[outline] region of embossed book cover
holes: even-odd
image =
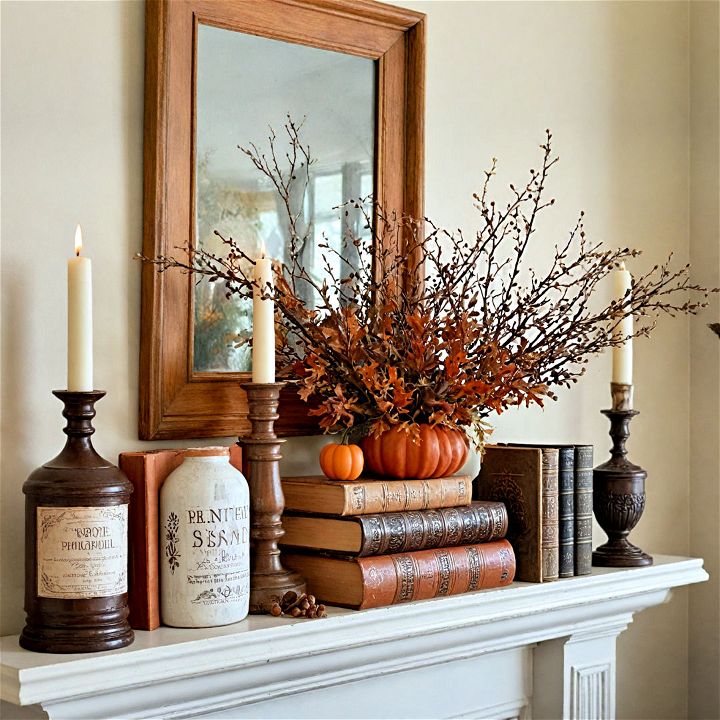
[[[505,539],[493,542],[361,558],[344,558],[307,554],[283,553],[283,564],[301,573],[318,598],[326,603],[361,609],[371,608],[504,586],[512,583],[515,573],[515,559],[512,547]]]
[[[559,567],[559,551],[557,477],[558,449],[547,449],[488,445],[485,449],[480,472],[474,483],[474,497],[479,500],[490,500],[504,502],[508,513],[508,528],[507,537],[514,548],[517,562],[516,581],[539,582],[557,579]]]

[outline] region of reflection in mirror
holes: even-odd
[[[258,256],[263,246],[269,256],[288,262],[290,249],[285,210],[270,182],[261,176],[237,146],[256,142],[261,149],[270,125],[280,131],[287,115],[298,121],[305,117],[302,136],[315,162],[310,168],[307,192],[302,181],[296,182],[291,211],[298,216],[299,235],[309,230],[308,241],[301,251],[301,263],[319,284],[327,277],[323,253],[341,277],[345,265],[339,256],[323,252],[318,246],[325,237],[329,245],[355,265],[353,243],[342,242],[346,234],[361,236],[363,229],[362,214],[336,209],[346,199],[370,196],[374,189],[375,117],[375,64],[372,60],[199,24],[197,38],[195,172],[195,245],[222,255],[224,247],[213,231],[233,237],[250,257]],[[194,299],[193,364],[195,372],[238,372],[251,370],[251,351],[247,345],[236,346],[236,338],[252,332],[252,302],[226,298],[222,285],[203,282],[196,286]],[[314,306],[313,290],[308,286],[306,302]]]

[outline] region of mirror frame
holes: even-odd
[[[148,257],[171,255],[182,256],[193,239],[194,201],[195,49],[198,23],[360,56],[376,61],[375,196],[385,208],[398,210],[418,218],[423,216],[425,15],[371,0],[148,0],[146,4],[146,62],[144,140],[144,207],[143,254]],[[239,436],[249,431],[246,395],[239,383],[249,380],[250,373],[203,373],[192,370],[192,299],[194,282],[191,276],[175,271],[158,273],[154,265],[143,264],[142,275],[139,406],[139,437],[144,440]],[[308,417],[306,405],[291,386],[282,390],[276,430],[279,436],[305,435],[320,432],[315,418]]]

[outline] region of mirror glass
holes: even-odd
[[[301,255],[303,264],[320,284],[327,275],[323,253],[342,277],[341,258],[324,253],[318,246],[324,239],[347,259],[356,247],[342,240],[346,230],[360,236],[363,226],[359,213],[347,215],[336,207],[347,199],[370,196],[374,189],[376,74],[374,60],[199,24],[197,38],[195,169],[195,245],[222,255],[224,247],[213,231],[233,237],[250,257],[257,257],[263,244],[269,256],[285,261],[289,259],[289,244],[285,212],[271,182],[262,176],[238,147],[253,142],[264,151],[271,125],[276,132],[280,147],[284,147],[283,125],[288,114],[298,123],[304,118],[302,138],[313,156],[308,190],[302,198],[303,183],[295,183],[299,197],[291,198],[303,226],[309,229],[309,240]],[[201,282],[194,287],[193,363],[195,372],[242,372],[251,370],[251,353],[248,345],[237,346],[237,337],[252,333],[252,301],[226,298],[223,285]],[[308,287],[306,301],[312,306],[316,298]]]

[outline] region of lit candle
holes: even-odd
[[[275,383],[275,341],[274,318],[274,302],[271,298],[263,299],[262,295],[268,295],[273,282],[272,271],[272,260],[265,257],[264,244],[261,251],[261,257],[256,260],[254,272],[254,278],[256,285],[253,292],[253,334],[252,357],[252,382],[257,383]]]
[[[632,340],[625,340],[622,345],[613,347],[613,358],[612,383],[632,385],[632,365],[633,355]],[[632,278],[623,261],[614,274],[614,296],[617,301],[623,301],[626,297],[626,293],[632,290]],[[620,321],[613,333],[614,339],[621,340],[633,334],[633,317],[629,315]]]
[[[71,391],[87,392],[93,390],[93,359],[92,348],[93,340],[92,317],[92,264],[89,258],[80,256],[82,245],[82,232],[78,224],[75,235],[75,257],[68,258],[67,267],[68,291],[68,342],[67,365],[67,389]]]

